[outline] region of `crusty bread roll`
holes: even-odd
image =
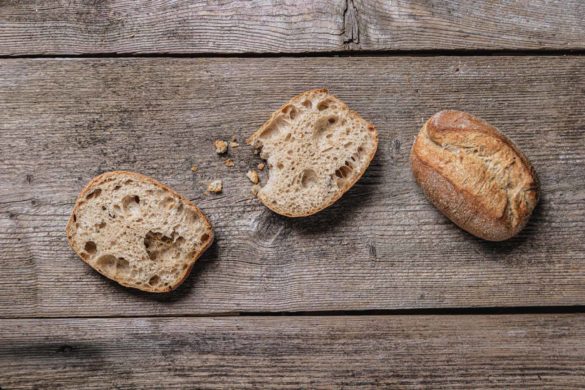
[[[92,179],[79,195],[66,229],[68,241],[71,247],[86,263],[105,276],[125,286],[151,292],[165,292],[173,290],[184,281],[198,257],[210,246],[213,240],[212,227],[204,214],[187,199],[163,184],[149,177],[131,172],[116,171],[103,174]]]
[[[533,168],[522,152],[495,128],[484,121],[464,112],[447,110],[433,115],[424,125],[417,136],[411,152],[411,161],[414,177],[430,201],[457,225],[475,236],[492,241],[506,240],[517,234],[526,224],[538,200],[538,182]]]
[[[261,157],[268,161],[269,175],[267,183],[258,191],[257,196],[267,207],[280,214],[291,217],[299,217],[311,215],[331,205],[353,186],[366,170],[377,151],[378,137],[375,127],[355,112],[349,109],[347,105],[324,89],[317,89],[308,91],[293,98],[273,114],[269,120],[246,141],[261,150]]]

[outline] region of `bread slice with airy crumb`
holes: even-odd
[[[246,141],[261,150],[260,157],[267,160],[269,171],[268,181],[257,193],[258,198],[268,207],[279,214],[291,217],[299,217],[311,215],[331,205],[350,189],[365,172],[376,152],[378,143],[378,137],[376,128],[325,89],[315,89],[296,96],[274,113],[268,121]]]
[[[163,184],[149,177],[134,172],[114,171],[95,177],[80,193],[66,228],[69,245],[84,261],[101,274],[125,286],[151,292],[165,292],[173,290],[184,281],[196,261],[213,242],[213,230],[205,215],[190,201]]]

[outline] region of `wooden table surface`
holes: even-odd
[[[303,388],[385,387],[444,388],[584,388],[585,377],[585,1],[327,0],[321,2],[282,0],[179,2],[164,0],[57,1],[0,1],[0,388]],[[154,295],[124,288],[95,273],[68,248],[64,229],[78,191],[94,176],[118,168],[149,174],[187,196],[207,214],[214,226],[217,240],[196,265],[187,281],[172,294]],[[542,199],[526,229],[509,241],[490,244],[458,229],[430,205],[412,179],[408,158],[412,140],[427,117],[445,108],[462,109],[488,120],[516,142],[534,164],[542,186]],[[325,86],[379,128],[380,148],[364,177],[337,204],[310,218],[290,219],[273,214],[251,195],[246,172],[261,161],[242,141],[295,93]],[[229,153],[236,166],[228,169],[213,151],[213,141],[235,136],[242,145]],[[219,195],[204,194],[208,181],[223,178],[225,191]]]

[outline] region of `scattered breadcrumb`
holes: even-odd
[[[234,166],[234,161],[231,159],[226,159],[224,162],[224,164],[225,166],[230,168]]]
[[[239,147],[239,143],[232,141],[229,144],[229,145],[231,148],[235,148]]]
[[[191,170],[193,173],[197,172],[198,168],[198,166],[194,164],[193,164],[191,168]]]
[[[231,140],[233,142],[237,142],[237,137],[234,135],[232,135]]]
[[[253,170],[249,170],[246,175],[253,184],[258,184],[260,180],[257,172]]]
[[[253,187],[252,185],[251,191],[254,196],[256,196],[258,193],[261,187],[258,185],[254,185]]]
[[[259,163],[257,167],[259,169],[257,170],[263,171],[265,167],[265,163]]]
[[[223,154],[227,152],[228,146],[227,142],[226,142],[222,140],[215,140],[214,143],[215,149],[217,154]]]
[[[218,179],[216,180],[214,180],[208,184],[207,190],[212,193],[221,193],[223,185],[222,184],[222,180]]]

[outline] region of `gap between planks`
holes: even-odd
[[[11,59],[45,59],[78,58],[90,59],[95,58],[118,58],[122,59],[129,58],[278,58],[282,57],[289,58],[342,57],[441,57],[452,56],[475,57],[494,57],[498,56],[507,57],[540,56],[561,56],[565,55],[578,56],[585,56],[585,49],[532,49],[520,50],[464,49],[440,49],[436,50],[394,50],[382,51],[370,50],[354,51],[348,50],[325,52],[309,52],[301,53],[289,52],[259,53],[255,52],[233,53],[212,52],[204,53],[119,53],[115,52],[101,53],[66,54],[43,54],[9,55],[0,55],[0,60]]]
[[[161,314],[139,315],[127,315],[69,316],[24,316],[10,317],[0,316],[0,320],[76,319],[143,318],[204,318],[227,317],[343,317],[348,316],[352,317],[359,316],[425,316],[429,315],[448,316],[471,315],[492,315],[559,314],[576,314],[585,313],[585,305],[576,305],[574,306],[529,306],[507,307],[448,308],[408,309],[390,310],[359,310],[337,311],[303,311],[255,312],[226,312],[194,314]]]

